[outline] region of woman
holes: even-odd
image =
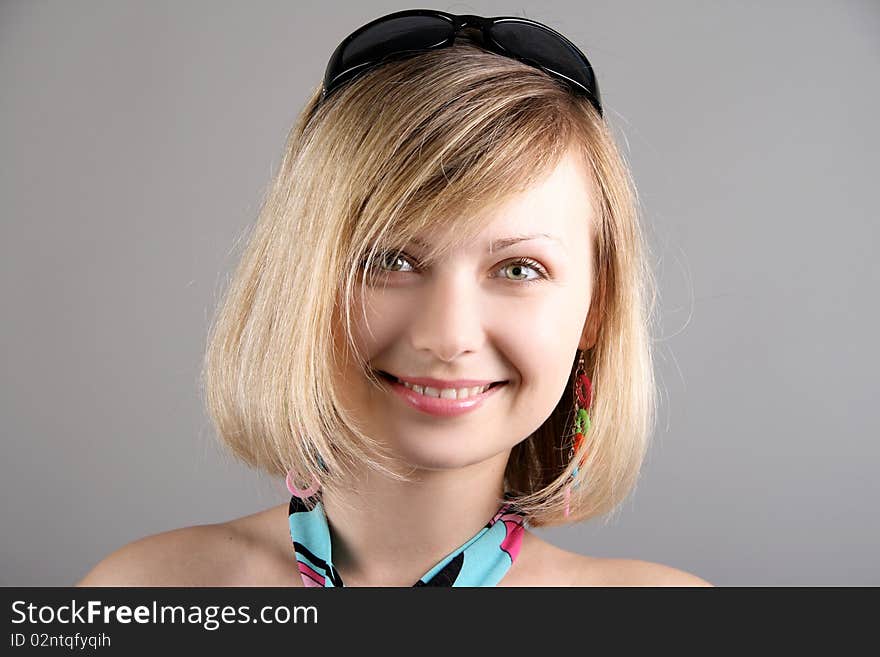
[[[185,528],[141,539],[111,554],[81,581],[81,585],[234,586],[478,586],[709,585],[695,575],[647,561],[597,558],[564,551],[538,538],[528,528],[575,522],[609,513],[633,490],[654,423],[656,401],[649,330],[654,286],[639,225],[634,185],[602,115],[599,91],[588,59],[559,33],[525,19],[489,19],[416,10],[382,16],[342,41],[288,140],[284,159],[210,333],[204,371],[207,405],[221,439],[247,464],[287,479],[291,502],[225,523]]]

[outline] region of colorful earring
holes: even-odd
[[[580,351],[574,384],[575,390],[575,434],[569,454],[570,461],[581,452],[585,439],[585,435],[590,427],[589,411],[592,401],[592,384],[584,369],[584,352]],[[569,481],[565,488],[565,518],[570,515],[570,500],[572,486],[577,490],[579,483],[576,478],[588,455],[584,452],[578,459]]]

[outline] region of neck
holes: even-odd
[[[322,498],[333,542],[333,561],[346,586],[411,586],[434,565],[477,533],[492,517],[503,501],[503,477],[509,452],[505,452],[485,462],[452,470],[417,470],[411,473],[409,482],[398,482],[373,472],[360,473],[352,489],[341,491],[326,491]]]

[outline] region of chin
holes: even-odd
[[[422,470],[441,471],[461,469],[473,466],[499,457],[502,450],[506,459],[510,448],[501,449],[485,446],[481,449],[468,440],[465,445],[453,440],[436,440],[429,445],[430,437],[416,444],[406,444],[396,443],[388,447],[405,463],[411,467]]]

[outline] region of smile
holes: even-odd
[[[469,388],[448,388],[440,389],[427,386],[422,386],[406,383],[385,372],[378,371],[380,378],[385,381],[396,395],[409,406],[421,412],[437,416],[457,416],[476,409],[487,399],[493,395],[504,386],[507,382],[497,382],[482,386],[477,386]]]

